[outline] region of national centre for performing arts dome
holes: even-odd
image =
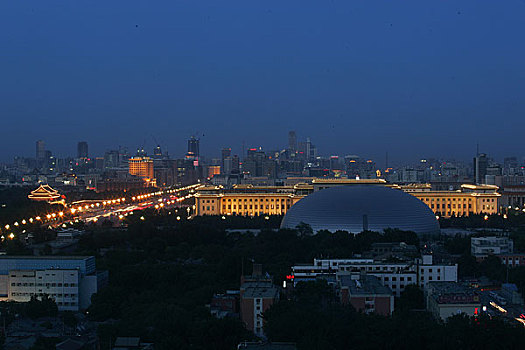
[[[359,233],[366,230],[380,232],[387,228],[397,229],[414,232],[421,235],[432,234],[438,234],[440,229],[435,215],[428,206],[415,197],[400,190],[378,185],[343,185],[317,191],[302,199],[290,208],[286,214],[281,224],[281,228],[294,228],[302,222],[310,225],[315,233],[321,230],[335,231],[342,230],[354,233]]]

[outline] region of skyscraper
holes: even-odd
[[[475,183],[480,184],[484,183],[485,181],[485,175],[487,175],[488,159],[486,154],[481,153],[476,156],[473,160],[474,176]]]
[[[295,153],[297,150],[297,141],[296,132],[294,131],[289,131],[288,140],[289,146],[289,150],[293,153]]]
[[[192,156],[196,158],[199,158],[199,139],[197,139],[193,136],[190,136],[192,137],[188,140],[188,156]]]
[[[80,158],[88,158],[88,143],[84,141],[80,141],[82,142],[78,142],[77,147],[77,157]]]
[[[162,158],[163,155],[162,150],[160,145],[157,145],[154,149],[153,154],[155,156],[153,157],[157,159]]]
[[[37,160],[41,160],[45,159],[46,154],[45,153],[45,144],[43,140],[40,140],[36,141],[36,158]]]
[[[231,171],[231,148],[223,148],[221,152],[221,165],[222,173],[225,174],[229,174]],[[227,168],[226,164],[227,162],[229,166]]]

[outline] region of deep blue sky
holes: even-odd
[[[387,150],[393,162],[433,156],[470,159],[479,140],[481,150],[499,158],[506,155],[525,155],[525,1],[519,0],[423,1],[419,0],[261,1],[145,1],[86,1],[0,1],[0,113],[2,120],[1,161],[11,160],[14,154],[34,156],[34,142],[41,137],[58,156],[75,155],[77,140],[89,141],[91,155],[122,144],[134,148],[143,143],[151,150],[154,137],[175,156],[184,154],[188,135],[200,132],[202,153],[217,158],[221,147],[230,146],[239,153],[243,139],[248,145],[273,149],[286,146],[288,129],[296,130],[299,138],[310,136],[322,154],[358,154],[382,161]]]

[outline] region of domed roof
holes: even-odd
[[[299,223],[303,222],[310,225],[314,232],[324,229],[334,232],[338,230],[343,230],[354,233],[358,233],[366,230],[381,232],[386,228],[390,228],[416,232],[418,234],[439,234],[439,225],[434,214],[429,207],[417,198],[400,190],[378,185],[350,185],[348,186],[338,186],[317,191],[302,199],[289,209],[281,224],[281,228],[295,228]]]

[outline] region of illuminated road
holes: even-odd
[[[55,228],[65,223],[82,221],[85,222],[95,222],[101,219],[122,218],[132,212],[138,210],[143,210],[149,208],[172,208],[184,206],[184,202],[194,197],[196,189],[204,185],[201,184],[195,184],[183,187],[163,190],[146,194],[134,196],[127,199],[124,197],[120,198],[89,200],[85,200],[71,203],[59,211],[47,213],[42,213],[41,215],[29,218],[22,218],[15,220],[10,224],[5,224],[1,229],[2,239],[10,238],[14,239],[16,233],[24,233],[28,229],[35,225],[45,225]]]

